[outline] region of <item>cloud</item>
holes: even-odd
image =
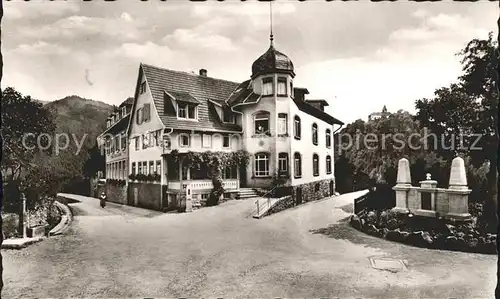
[[[67,55],[72,51],[68,48],[56,44],[52,44],[42,41],[40,41],[33,44],[23,44],[19,45],[16,49],[10,51],[16,54],[25,55],[41,55],[45,56],[54,55]]]
[[[92,36],[105,36],[111,38],[128,41],[138,40],[141,36],[140,29],[142,22],[134,22],[128,13],[124,13],[118,18],[111,18],[93,17],[74,15],[59,20],[51,24],[47,24],[37,28],[27,27],[19,28],[19,34],[25,37],[30,38],[57,39],[63,38],[68,39],[86,38]]]
[[[269,19],[270,8],[268,3],[249,3],[227,4],[221,5],[219,3],[211,5],[202,4],[193,6],[192,13],[193,16],[202,17],[210,17],[216,15],[248,16],[264,16]],[[275,3],[273,6],[273,15],[283,15],[292,13],[296,11],[295,5],[288,3]]]
[[[4,18],[8,20],[15,20],[22,19],[26,20],[31,19],[47,16],[58,17],[77,13],[80,9],[79,4],[75,2],[49,1],[51,2],[43,1],[18,2],[10,1],[6,1],[3,3],[5,11]]]
[[[211,34],[199,32],[191,29],[176,29],[173,34],[167,35],[162,41],[166,44],[170,44],[181,47],[193,49],[207,49],[215,51],[232,51],[237,50],[230,39],[226,37],[216,34]]]

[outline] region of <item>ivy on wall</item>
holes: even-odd
[[[219,198],[224,192],[222,175],[223,171],[226,167],[244,166],[248,165],[250,158],[248,151],[241,150],[233,152],[210,151],[202,152],[192,152],[190,151],[185,154],[181,154],[176,150],[172,150],[167,159],[169,163],[173,168],[178,169],[180,161],[182,160],[183,166],[196,170],[205,169],[207,170],[207,174],[211,179],[213,184],[213,188],[207,201],[207,206],[217,205]]]

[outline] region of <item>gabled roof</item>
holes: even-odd
[[[250,104],[257,103],[260,97],[260,95],[254,93],[253,90],[251,83],[251,80],[248,80],[241,83],[231,95],[227,101],[226,102],[227,106],[234,107],[238,105],[245,104]]]
[[[241,131],[241,127],[233,124],[228,124],[218,121],[218,117],[214,108],[209,108],[209,100],[223,105],[239,84],[235,82],[166,69],[145,64],[141,64],[141,68],[145,76],[152,94],[155,106],[164,125],[171,128],[184,129]],[[198,121],[182,120],[171,114],[169,101],[164,101],[165,92],[176,98],[178,96],[185,100],[195,100],[199,102],[198,109]],[[164,107],[165,102],[169,107]]]
[[[130,114],[127,114],[126,116],[122,118],[117,122],[112,125],[108,128],[102,133],[96,138],[98,138],[107,134],[111,134],[115,135],[118,133],[127,129],[127,126],[129,122]]]
[[[134,97],[130,97],[128,98],[119,105],[119,107],[128,106],[132,106],[134,102]]]
[[[178,92],[169,90],[165,90],[166,93],[171,96],[177,101],[185,102],[190,103],[196,104],[200,104],[200,101],[199,101],[194,97],[190,94],[186,92]]]

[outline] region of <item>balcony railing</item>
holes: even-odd
[[[182,182],[185,188],[189,186],[191,190],[204,190],[213,188],[213,184],[211,180],[185,180]],[[239,180],[235,179],[227,179],[223,181],[223,186],[225,190],[239,189]],[[169,189],[177,190],[181,190],[181,181],[169,181],[168,185]]]

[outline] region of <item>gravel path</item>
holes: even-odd
[[[236,298],[302,297],[441,298],[492,298],[496,279],[496,256],[427,250],[389,242],[371,237],[349,228],[342,220],[349,216],[345,208],[359,193],[305,204],[259,220],[248,217],[254,207],[253,200],[230,201],[216,207],[207,208],[184,214],[167,214],[110,204],[103,211],[97,199],[80,198],[80,203],[70,204],[76,216],[70,230],[66,235],[54,237],[19,251],[3,251],[4,273],[4,288],[1,298],[59,297],[215,297]],[[396,273],[372,269],[369,259],[373,256],[389,256],[408,260],[408,270]],[[314,233],[310,230],[325,228],[330,225],[339,232],[334,238]]]

